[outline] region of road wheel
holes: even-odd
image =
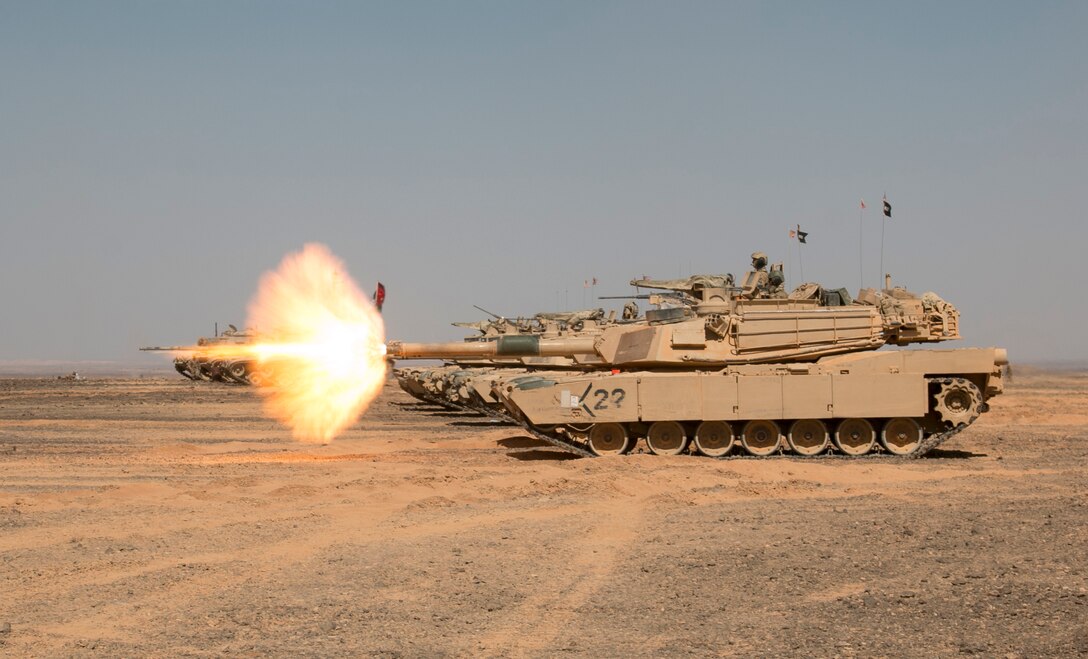
[[[704,421],[697,428],[694,439],[695,447],[698,452],[709,457],[722,457],[729,453],[734,444],[734,436],[731,426],[725,421]]]
[[[247,372],[247,368],[245,362],[233,362],[228,364],[227,372],[230,377],[237,382],[242,383],[248,383]]]
[[[588,439],[590,450],[598,456],[619,455],[627,453],[632,448],[632,442],[626,430],[620,423],[602,423],[594,425],[589,432]]]
[[[779,447],[781,440],[781,434],[778,426],[775,422],[768,420],[754,420],[745,424],[741,434],[741,444],[749,454],[756,456],[768,456],[774,453]]]
[[[814,419],[802,419],[794,422],[790,427],[787,437],[790,448],[796,453],[803,456],[813,456],[824,452],[830,443],[830,437],[826,426],[822,421]]]
[[[856,456],[863,455],[871,451],[875,443],[875,432],[872,425],[867,420],[859,418],[852,418],[841,421],[838,425],[833,440],[837,448],[847,455]]]
[[[190,370],[198,376],[200,380],[209,381],[213,380],[211,366],[210,362],[197,361],[195,360],[191,362]]]
[[[688,441],[683,428],[680,423],[673,421],[659,421],[652,424],[647,433],[646,442],[651,452],[657,455],[679,455],[686,449]]]
[[[923,431],[921,426],[915,419],[902,417],[889,420],[885,425],[881,434],[881,444],[890,453],[902,456],[913,454],[920,446],[923,438]]]

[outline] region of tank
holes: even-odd
[[[504,335],[488,341],[425,344],[391,341],[386,346],[390,359],[499,360],[557,358],[569,359],[569,368],[489,374],[489,394],[502,410],[494,413],[517,421],[531,434],[565,450],[587,456],[626,454],[641,444],[652,454],[673,455],[691,452],[711,457],[776,455],[861,457],[881,454],[906,457],[922,456],[973,423],[988,407],[988,400],[1002,392],[1002,368],[1009,360],[1001,348],[929,349],[898,350],[894,347],[960,339],[958,310],[932,291],[919,296],[903,288],[863,289],[854,299],[844,290],[807,283],[788,294],[775,288],[775,279],[748,275],[741,286],[732,286],[731,276],[694,277],[685,282],[637,279],[631,285],[666,290],[670,304],[648,311],[642,322],[610,325],[591,335]]]
[[[211,337],[199,337],[193,346],[156,346],[139,348],[141,351],[162,352],[172,352],[177,354],[174,360],[174,366],[178,373],[190,379],[243,385],[256,384],[261,376],[251,360],[225,357],[216,347],[253,343],[257,338],[256,330],[249,329],[239,330],[233,325],[228,325],[228,329]]]
[[[489,414],[502,413],[502,404],[491,393],[491,380],[501,374],[507,376],[523,374],[538,369],[559,369],[578,368],[568,356],[527,356],[508,358],[495,357],[451,359],[436,367],[394,369],[394,375],[403,390],[419,400],[454,410],[482,411]],[[531,335],[555,338],[577,334],[594,335],[606,326],[616,323],[615,314],[607,316],[602,308],[567,312],[541,312],[530,318],[511,320],[495,315],[492,319],[475,322],[453,322],[453,326],[475,329],[479,334],[463,339],[469,343],[492,342],[503,336]],[[637,316],[637,305],[633,312]]]

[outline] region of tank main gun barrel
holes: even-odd
[[[412,343],[397,341],[387,342],[387,357],[394,359],[455,359],[509,357],[537,357],[587,355],[596,355],[595,338],[542,339],[537,335],[512,335],[500,337],[494,341],[437,343]]]

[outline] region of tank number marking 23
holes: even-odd
[[[626,395],[625,389],[617,388],[610,390],[602,388],[594,390],[589,384],[581,396],[577,399],[581,404],[581,409],[585,411],[590,417],[596,417],[594,410],[601,411],[613,408],[621,408]],[[590,400],[591,393],[594,400]]]
[[[597,398],[596,402],[593,406],[593,410],[603,410],[608,409],[610,405],[616,408],[621,408],[626,394],[623,389],[617,388],[610,392],[605,389],[598,389],[593,391],[593,396]]]

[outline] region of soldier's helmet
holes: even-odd
[[[769,273],[768,278],[769,283],[776,286],[780,285],[784,283],[784,277],[781,271],[777,270],[773,270],[773,271]]]
[[[751,256],[753,265],[756,269],[760,269],[766,266],[768,261],[766,253],[756,251]]]

